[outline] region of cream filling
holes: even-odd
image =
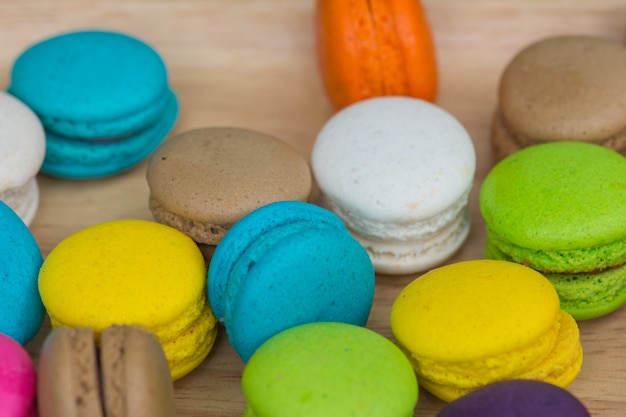
[[[368,252],[377,272],[397,274],[413,272],[429,268],[441,262],[458,250],[469,234],[470,224],[469,197],[471,185],[462,196],[448,208],[439,214],[426,219],[391,222],[379,222],[368,219],[342,207],[333,199],[324,194],[322,204],[338,215],[344,222],[353,235]]]

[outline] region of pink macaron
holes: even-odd
[[[0,333],[0,415],[8,417],[37,417],[36,398],[36,372],[34,364],[26,350],[16,341],[10,337]]]

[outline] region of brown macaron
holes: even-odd
[[[150,158],[147,169],[147,180],[150,191],[149,205],[155,221],[177,228],[200,244],[216,246],[232,225],[253,210],[273,202],[287,200],[308,201],[312,190],[312,176],[306,159],[290,145],[272,136],[248,129],[229,127],[211,127],[187,131],[174,136],[163,143]]]
[[[176,413],[173,384],[167,361],[160,344],[156,337],[139,326],[111,326],[103,331],[98,350],[93,330],[85,327],[59,327],[52,331],[45,340],[38,361],[37,397],[39,417],[77,417],[81,416],[100,417],[174,417]]]
[[[588,142],[602,145],[626,154],[626,47],[610,40],[592,36],[573,35],[547,38],[534,43],[521,50],[507,65],[500,79],[497,108],[492,127],[492,143],[496,161],[522,148],[539,143],[566,140]]]

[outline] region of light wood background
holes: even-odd
[[[312,20],[313,0],[20,0],[0,0],[0,87],[7,84],[11,65],[21,49],[36,41],[59,32],[83,28],[100,28],[126,31],[149,42],[162,54],[169,68],[171,83],[181,99],[181,113],[176,132],[204,126],[228,125],[251,128],[272,134],[290,143],[308,157],[317,132],[332,113],[321,88],[316,65]],[[593,34],[624,42],[626,23],[626,0],[424,0],[436,41],[441,80],[438,104],[456,116],[466,126],[476,145],[478,167],[472,200],[473,220],[471,236],[462,250],[450,262],[481,257],[485,234],[477,203],[477,191],[493,163],[488,140],[491,115],[494,109],[499,74],[513,54],[528,43],[547,36],[566,33]],[[124,218],[150,219],[144,163],[128,172],[108,179],[81,182],[40,177],[41,199],[39,212],[31,227],[44,255],[65,237],[82,228],[103,221]],[[585,354],[582,372],[569,389],[588,406],[594,417],[617,417],[626,414],[626,308],[604,318],[579,323]],[[243,366],[221,331],[213,351],[200,367],[175,383],[178,416],[241,416],[245,404],[239,383]],[[375,303],[368,326],[391,338],[388,322],[390,305],[401,288],[416,276],[391,277],[379,276]],[[444,404],[423,390],[414,416],[434,416]],[[47,321],[38,336],[27,346],[35,359],[49,327]]]

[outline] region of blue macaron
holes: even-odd
[[[267,205],[255,210],[233,225],[215,249],[208,271],[208,295],[213,311],[225,328],[230,342],[244,363],[264,341],[281,331],[299,324],[322,321],[332,321],[364,326],[368,319],[374,298],[375,273],[367,252],[350,234],[339,218],[329,211],[309,203],[293,201],[282,201]]]
[[[38,273],[43,261],[42,255],[36,241],[28,228],[18,215],[8,206],[0,200],[0,301],[0,332],[11,337],[23,345],[32,339],[42,325],[45,312],[38,290],[37,282],[38,278]]]
[[[46,155],[41,171],[50,175],[77,179],[109,176],[133,167],[147,157],[169,133],[177,120],[179,108],[177,98],[169,86],[165,64],[159,54],[145,42],[123,33],[93,30],[65,33],[46,39],[27,48],[15,61],[11,73],[9,92],[27,104],[39,117],[46,131]]]

